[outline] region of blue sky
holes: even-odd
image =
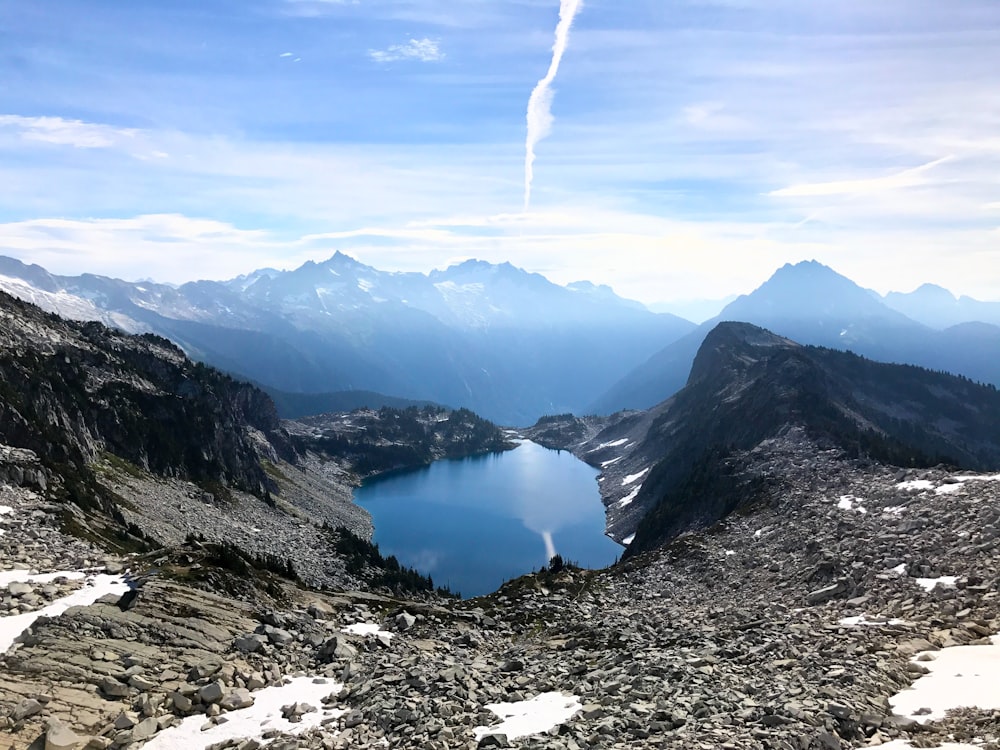
[[[993,0],[848,0],[810,3],[788,0],[583,0],[554,84],[552,133],[537,146],[531,206],[524,212],[525,113],[529,95],[550,64],[559,0],[130,0],[0,0],[0,251],[61,273],[91,272],[168,281],[231,277],[263,266],[288,267],[343,251],[382,269],[427,270],[471,257],[512,262],[563,283],[587,277],[647,303],[748,292],[784,263],[813,257],[882,292],[931,281],[980,298],[1000,299],[1000,5]]]

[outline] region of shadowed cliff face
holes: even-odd
[[[281,432],[277,414],[269,398],[257,389],[190,360],[165,339],[151,335],[129,336],[95,323],[69,322],[47,313],[0,292],[0,442],[36,451],[47,466],[66,479],[65,492],[78,503],[91,504],[95,490],[87,464],[107,452],[157,474],[233,486],[260,495],[266,494],[269,481],[259,462],[259,453],[292,455],[287,436]]]

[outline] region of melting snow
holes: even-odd
[[[883,509],[883,513],[898,516],[902,514],[906,510],[906,506],[891,506]]]
[[[896,489],[913,491],[933,489],[934,483],[929,480],[911,480],[907,481],[901,482],[896,485]]]
[[[13,508],[9,506],[0,505],[0,515],[4,515],[9,514],[13,512]]]
[[[344,627],[341,632],[349,634],[364,636],[376,636],[382,633],[392,639],[394,634],[390,632],[382,630],[378,624],[368,623],[354,623]]]
[[[600,445],[588,452],[595,452],[605,448],[616,447],[623,445],[628,441],[628,438],[623,438],[618,440],[608,442],[600,444]]]
[[[633,483],[637,481],[647,474],[650,469],[646,468],[638,473],[626,476],[622,481],[622,486],[626,486]]]
[[[943,718],[948,710],[963,707],[973,707],[988,711],[1000,708],[1000,636],[993,636],[991,646],[956,646],[933,652],[933,660],[919,662],[930,671],[920,678],[909,688],[890,698],[890,705],[897,714],[908,716],[922,723]],[[924,708],[930,709],[930,713],[917,715],[916,712]]]
[[[615,464],[624,457],[620,456],[615,458],[605,461],[601,463],[602,468]]]
[[[844,495],[839,498],[838,503],[838,507],[839,509],[848,511],[855,510],[859,513],[866,514],[867,510],[859,504],[862,500],[852,495]]]
[[[905,575],[907,572],[907,563],[901,563],[890,570],[898,575]]]
[[[960,483],[954,483],[950,484],[945,484],[940,486],[935,489],[935,494],[939,495],[954,494],[962,490],[964,486]]]
[[[549,692],[537,696],[529,700],[513,703],[490,704],[485,707],[503,720],[500,724],[489,727],[476,727],[474,730],[477,741],[487,734],[496,733],[505,734],[509,740],[546,732],[570,719],[581,707],[580,700],[575,696],[567,696],[558,692]]]
[[[878,746],[880,750],[919,750],[905,740],[895,740]],[[946,743],[936,746],[935,750],[982,750],[981,745],[976,745],[953,743]]]
[[[632,534],[622,540],[622,544],[626,546],[630,545],[634,540],[636,535]]]
[[[84,572],[74,571],[68,571],[40,574],[33,574],[28,570],[11,570],[7,571],[0,571],[0,587],[6,587],[13,582],[38,583],[50,583],[60,578],[65,578],[69,580],[78,580],[85,577]]]
[[[725,552],[725,556],[729,557],[730,556],[735,556],[737,551],[733,550],[726,550]]]
[[[939,584],[947,588],[951,588],[955,586],[957,580],[957,576],[944,576],[935,579],[927,578],[916,578],[915,582],[927,591],[930,592]]]
[[[123,595],[130,588],[122,576],[100,574],[88,579],[84,587],[38,611],[7,617],[0,618],[0,654],[6,653],[11,647],[16,639],[40,617],[57,617],[73,606],[86,606],[92,604],[102,597],[109,594]],[[43,575],[53,577],[63,576],[70,578],[81,578],[84,574],[73,572],[63,572]],[[22,577],[11,580],[26,580]],[[9,571],[14,572],[23,573],[23,571]]]
[[[175,750],[180,747],[189,750],[199,750],[208,746],[237,739],[251,738],[262,741],[264,733],[273,730],[296,735],[319,726],[325,719],[338,717],[344,713],[341,709],[323,709],[322,699],[332,693],[338,693],[343,685],[327,681],[323,678],[299,677],[282,686],[269,687],[252,693],[256,703],[251,707],[226,713],[226,722],[201,731],[206,719],[204,715],[189,716],[179,725],[162,731],[144,746],[147,750]],[[302,715],[301,722],[293,723],[281,717],[281,707],[295,703],[304,703],[316,707],[317,711]]]
[[[624,507],[632,503],[638,495],[641,490],[641,486],[636,488],[630,493],[617,502],[618,507]]]
[[[890,619],[883,617],[870,617],[863,614],[858,616],[846,617],[841,619],[838,624],[842,626],[852,627],[865,626],[898,625],[903,624],[903,620],[896,618]]]

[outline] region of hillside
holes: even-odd
[[[793,427],[803,428],[814,440],[860,459],[906,467],[948,464],[979,471],[1000,467],[1000,392],[965,379],[910,366],[880,364],[851,353],[801,345],[749,324],[722,323],[709,333],[696,356],[686,386],[670,399],[646,412],[634,412],[583,422],[571,417],[540,423],[527,434],[547,436],[548,443],[572,448],[581,458],[604,470],[601,487],[609,516],[609,529],[618,539],[631,538],[630,553],[656,546],[688,529],[707,526],[742,506],[770,498],[771,479],[745,470],[746,456],[760,444]]]

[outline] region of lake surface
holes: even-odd
[[[555,553],[586,568],[599,568],[612,564],[624,549],[605,535],[605,515],[596,480],[598,472],[567,452],[551,451],[528,441],[511,451],[470,458],[435,462],[430,466],[370,479],[355,491],[355,500],[372,514],[375,529],[374,538],[384,556],[395,555],[400,562],[432,576],[436,586],[445,585],[467,598],[493,592],[504,582],[538,569]]]

